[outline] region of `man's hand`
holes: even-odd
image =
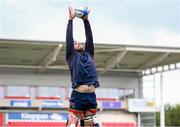
[[[69,19],[72,20],[75,18],[74,12],[72,7],[69,6],[68,8],[69,10]]]
[[[90,11],[89,9],[88,15],[81,18],[84,20],[88,20],[88,16],[90,12]]]
[[[88,15],[84,17],[81,18],[84,20],[88,20]]]

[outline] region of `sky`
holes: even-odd
[[[0,38],[21,39],[39,40],[62,41],[64,42],[65,40],[66,27],[68,19],[68,6],[70,5],[76,8],[82,8],[84,5],[89,7],[90,11],[89,18],[93,32],[94,40],[95,43],[125,44],[134,45],[148,45],[159,46],[180,47],[180,0],[0,0]],[[180,96],[180,92],[176,88],[180,82],[177,75],[180,75],[180,70],[164,73],[165,77],[169,78],[164,78],[165,82],[165,89],[171,89],[169,94],[165,97],[165,102],[173,103],[180,103],[180,99],[177,99],[177,96]],[[82,22],[80,19],[74,19],[74,36],[75,40],[79,41],[84,42],[85,38],[84,33]],[[173,84],[175,86],[172,88]]]

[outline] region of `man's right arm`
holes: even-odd
[[[83,21],[84,23],[85,31],[86,39],[85,46],[85,50],[89,52],[93,58],[94,56],[94,50],[93,37],[91,27],[88,19],[84,19]]]
[[[74,51],[74,46],[73,31],[73,20],[69,19],[67,27],[66,36],[66,60],[68,60],[72,55]]]

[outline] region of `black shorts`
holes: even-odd
[[[82,93],[75,90],[73,90],[71,95],[70,102],[70,109],[72,109],[82,111],[86,111],[92,109],[97,109],[96,95],[95,92],[89,93]]]

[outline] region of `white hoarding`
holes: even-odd
[[[128,102],[128,111],[131,112],[158,112],[159,111],[159,107],[158,109],[155,103],[156,102],[151,100],[151,101],[145,99],[129,99]]]

